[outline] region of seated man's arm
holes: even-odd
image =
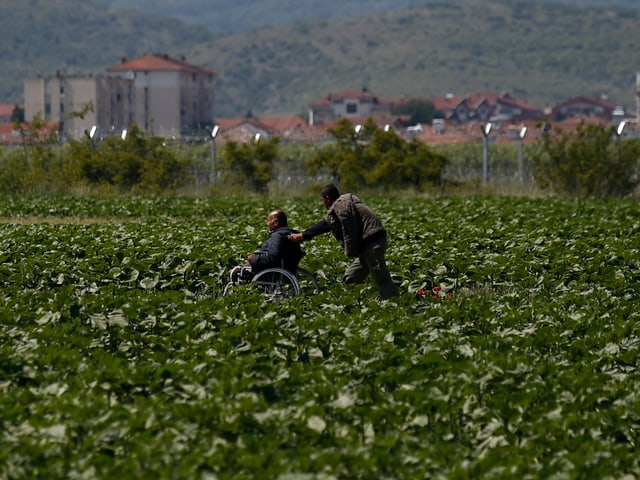
[[[266,242],[261,247],[258,251],[253,253],[249,258],[249,263],[255,273],[268,268],[282,267],[282,262],[284,255],[284,248],[287,241],[285,236],[276,234],[272,234]]]

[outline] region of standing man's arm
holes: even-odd
[[[296,242],[301,242],[304,240],[310,240],[316,236],[330,232],[331,230],[329,223],[324,219],[304,230],[303,232],[289,235],[289,240]]]

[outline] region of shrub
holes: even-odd
[[[370,187],[386,189],[402,188],[413,188],[417,190],[424,190],[430,186],[440,185],[444,168],[447,162],[446,156],[433,150],[426,145],[416,141],[405,141],[392,130],[387,131],[379,129],[370,118],[358,133],[347,119],[340,119],[335,128],[329,130],[336,140],[334,144],[328,145],[307,161],[307,169],[312,175],[324,169],[345,188]]]
[[[266,193],[268,185],[272,179],[274,170],[274,162],[278,154],[277,146],[280,139],[276,136],[269,139],[243,144],[233,141],[229,141],[224,145],[223,158],[221,165],[223,179],[227,185],[249,188],[259,193]]]
[[[96,145],[89,138],[71,142],[63,163],[68,180],[75,184],[85,184],[123,192],[142,193],[171,193],[188,181],[189,162],[183,158],[178,158],[174,152],[166,146],[163,138],[146,136],[138,127],[132,126],[125,140],[115,137],[108,137]]]
[[[564,132],[558,129],[553,129],[544,133],[540,148],[531,154],[535,167],[534,176],[540,187],[550,189],[559,194],[586,197],[623,197],[632,193],[640,181],[638,174],[638,166],[640,158],[640,143],[639,139],[623,140],[616,138],[614,127],[607,127],[602,125],[581,123],[574,132]]]

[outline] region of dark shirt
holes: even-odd
[[[352,257],[360,255],[364,247],[370,243],[386,238],[386,232],[381,222],[374,212],[355,195],[347,193],[340,196],[328,209],[325,218],[302,232],[303,240],[309,240],[318,235],[330,232],[342,246],[347,256]]]
[[[254,273],[270,268],[283,268],[295,274],[296,274],[299,262],[304,255],[299,244],[288,240],[288,235],[299,232],[288,227],[280,227],[270,233],[269,237],[262,245],[259,250],[255,252],[251,259],[250,264]]]

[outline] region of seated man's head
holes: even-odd
[[[287,217],[284,211],[280,210],[274,210],[269,213],[267,217],[267,221],[266,223],[269,230],[271,232],[277,229],[277,228],[289,226],[288,225]]]

